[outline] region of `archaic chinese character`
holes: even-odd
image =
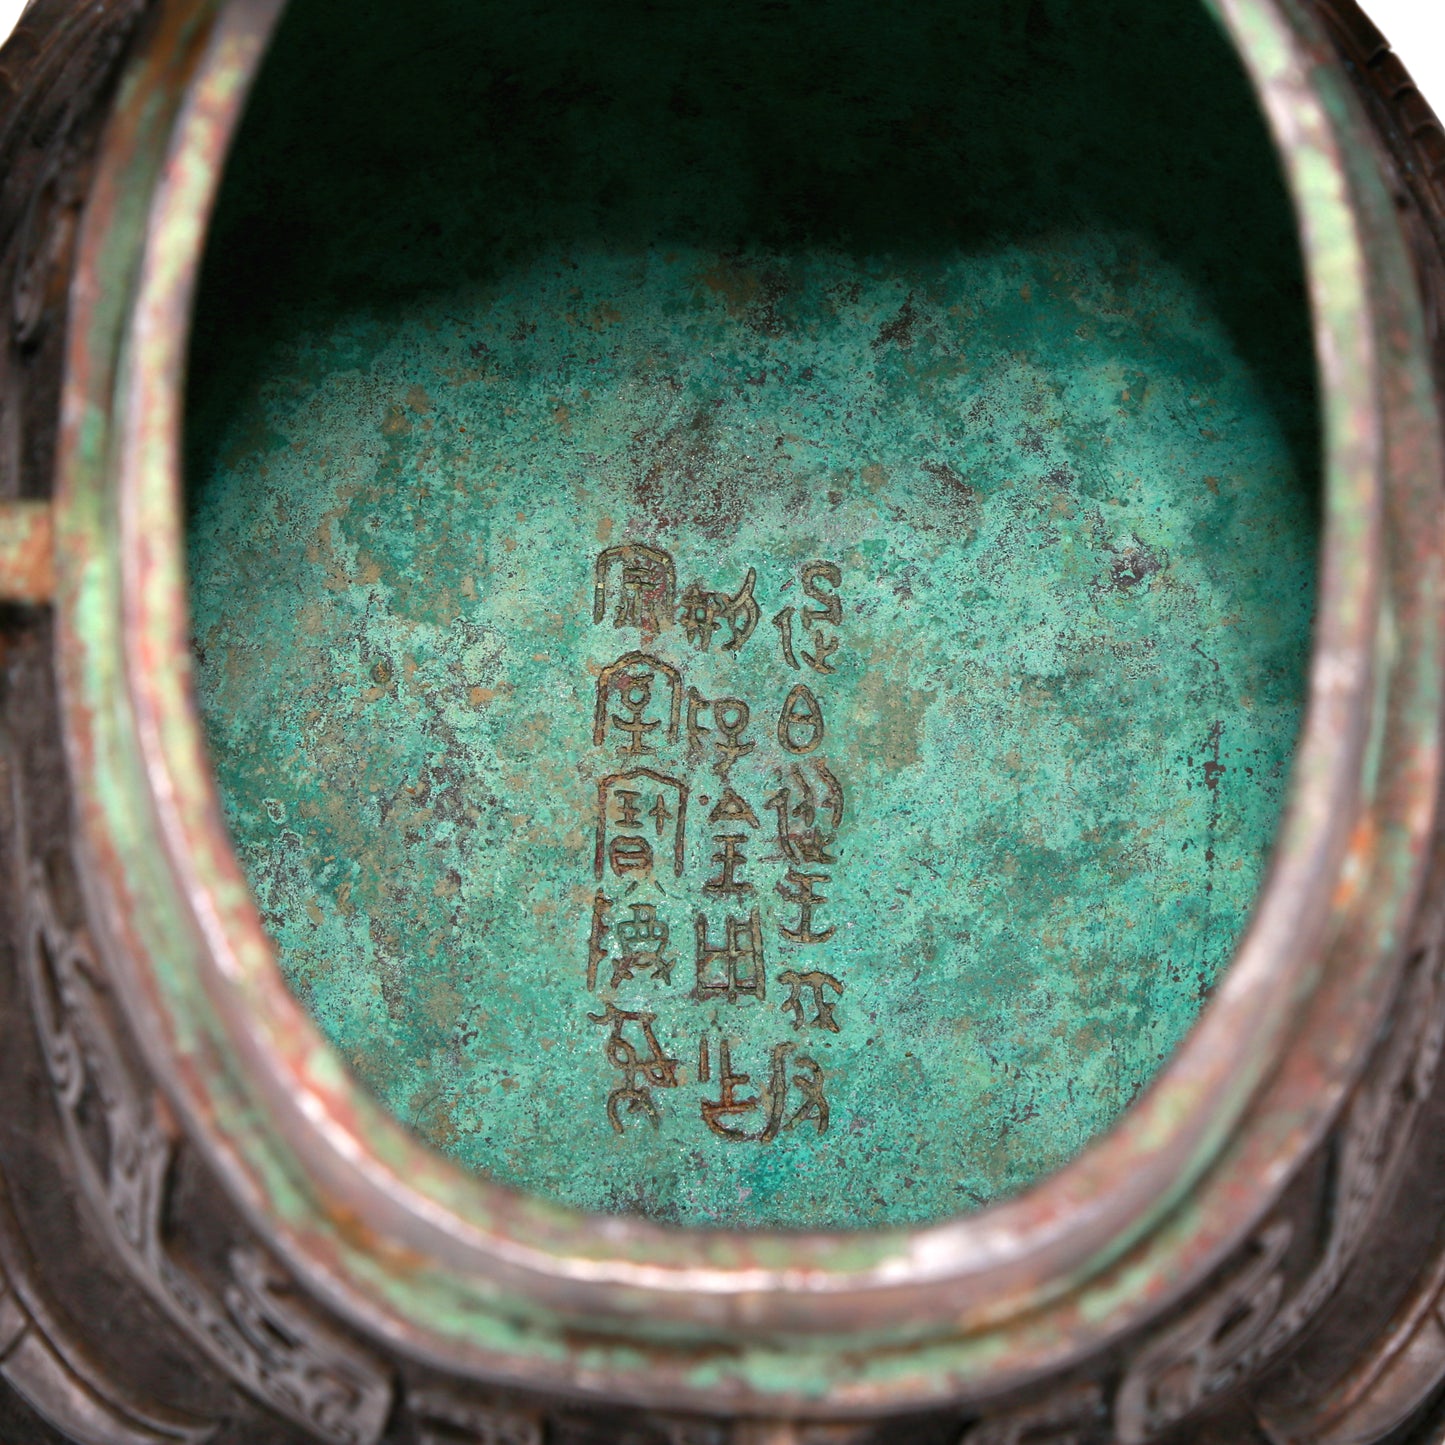
[[[735,1116],[749,1113],[759,1108],[760,1100],[757,1095],[740,1098],[737,1092],[751,1082],[749,1075],[732,1071],[730,1042],[724,1036],[719,1045],[719,1077],[720,1098],[716,1101],[703,1100],[701,1104],[702,1117],[712,1131],[726,1138],[748,1140],[760,1137],[730,1126],[720,1121]],[[701,1040],[699,1074],[705,1083],[710,1074],[707,1057],[707,1042],[705,1034]]]
[[[738,760],[754,750],[756,743],[742,739],[750,723],[751,715],[749,704],[738,698],[705,699],[694,687],[688,686],[686,703],[687,762],[693,766],[701,761],[706,745],[704,739],[710,737],[715,730],[719,736],[713,744],[718,756],[714,759],[713,770],[721,779],[726,780],[731,769]],[[700,722],[701,713],[711,711],[714,727],[707,727]]]
[[[612,987],[617,987],[622,981],[632,979],[635,972],[651,973],[656,980],[669,984],[675,961],[667,958],[665,952],[669,938],[668,925],[658,919],[655,904],[631,903],[632,918],[616,925],[615,931],[623,946],[623,952],[613,963]]]
[[[655,860],[654,851],[650,842],[645,837],[621,835],[613,838],[609,847],[608,858],[615,875],[620,877],[632,874],[646,874],[652,871]]]
[[[810,754],[819,747],[825,737],[825,726],[821,707],[816,697],[806,685],[799,683],[790,691],[780,714],[777,730],[779,741],[786,751],[798,755]]]
[[[684,591],[679,603],[677,618],[689,643],[701,651],[709,651],[714,633],[725,623],[731,635],[721,650],[736,653],[747,641],[758,623],[760,611],[753,594],[757,572],[750,568],[739,591],[732,596],[705,589],[701,583],[695,581]]]
[[[790,769],[791,786],[785,784],[765,802],[765,806],[777,814],[777,836],[785,857],[795,863],[832,864],[838,860],[829,850],[834,846],[843,815],[844,797],[842,786],[823,761],[815,760],[811,766],[822,788],[821,800],[799,764]],[[829,827],[825,830],[819,823],[820,812],[828,815]]]
[[[692,582],[683,593],[679,605],[677,617],[689,642],[703,651],[709,650],[712,636],[719,626],[720,607],[726,601],[720,594],[706,590],[700,582]]]
[[[748,862],[742,846],[748,841],[746,833],[728,832],[714,835],[714,840],[722,850],[712,855],[712,861],[720,866],[718,875],[702,884],[704,892],[715,897],[745,897],[755,892],[753,884],[738,877],[738,870]],[[755,829],[759,826],[757,816],[745,800],[729,786],[707,816],[710,823],[726,825],[745,825]]]
[[[623,1081],[608,1097],[607,1112],[615,1131],[620,1134],[625,1132],[622,1116],[623,1105],[632,1113],[642,1113],[650,1119],[655,1127],[660,1123],[660,1114],[652,1089],[677,1087],[679,1060],[664,1055],[654,1031],[655,1013],[621,1011],[608,1002],[602,1015],[587,1015],[591,1022],[612,1027],[605,1045],[606,1058],[623,1073]],[[630,1023],[638,1027],[646,1050],[645,1056],[627,1036],[624,1031]]]
[[[669,937],[668,925],[658,919],[655,904],[631,903],[632,917],[612,927],[607,920],[614,903],[599,890],[595,895],[589,941],[587,983],[589,991],[595,990],[600,963],[612,959],[611,987],[615,988],[638,973],[650,973],[657,982],[670,983],[675,960],[667,957],[665,952]],[[605,940],[613,931],[621,941],[623,952],[614,959]]]
[[[708,816],[708,822],[713,823],[744,823],[753,828],[757,828],[759,824],[757,817],[747,802],[737,793],[728,786]]]
[[[729,1040],[725,1037],[719,1041],[719,1099],[701,1101],[701,1114],[710,1129],[723,1138],[748,1142],[772,1142],[781,1131],[812,1120],[820,1134],[827,1130],[830,1110],[823,1092],[823,1071],[814,1059],[793,1053],[794,1045],[786,1042],[772,1049],[768,1082],[750,1097],[741,1092],[751,1081],[751,1075],[734,1071]],[[761,1109],[765,1120],[761,1129],[752,1132],[727,1122]],[[706,1036],[700,1042],[699,1079],[704,1083],[710,1080]],[[803,1098],[789,1117],[789,1094],[795,1087]]]
[[[598,816],[594,864],[596,878],[601,879],[609,866],[616,877],[635,877],[652,872],[658,853],[665,859],[670,853],[675,876],[683,875],[688,791],[687,784],[647,768],[606,776],[598,783]]]
[[[765,997],[766,970],[763,949],[763,933],[758,909],[753,909],[748,918],[730,917],[725,922],[725,942],[716,946],[709,943],[707,917],[699,911],[695,919],[696,947],[696,985],[693,996],[699,1000],[714,997],[725,997],[728,1003],[736,1003],[740,995],[751,995],[761,1000]]]
[[[609,573],[614,563],[620,564],[620,583],[617,594],[617,607],[613,621],[614,627],[635,627],[654,634],[671,623],[674,609],[675,575],[673,560],[667,552],[642,544],[626,544],[605,550],[598,556],[595,569],[594,623],[601,623],[606,616]]]
[[[790,989],[788,997],[781,1006],[783,1011],[792,1013],[795,1030],[810,1026],[836,1033],[841,1031],[835,1016],[836,1003],[826,1000],[825,991],[830,990],[841,998],[845,984],[830,975],[817,971],[802,973],[788,969],[779,975],[778,982]],[[807,1018],[802,995],[804,990],[811,991],[812,1019]]]
[[[627,737],[623,752],[631,757],[656,753],[656,749],[649,745],[649,736],[662,726],[661,719],[649,719],[647,715],[653,706],[654,685],[660,677],[665,680],[669,691],[666,742],[676,742],[679,731],[682,695],[680,676],[674,667],[648,654],[636,652],[625,655],[603,670],[598,678],[594,718],[593,741],[598,746],[605,744],[609,724]],[[618,712],[609,711],[615,705]]]
[[[741,740],[750,720],[750,709],[743,700],[732,698],[714,699],[711,705],[713,720],[720,737],[715,746],[719,755],[714,764],[714,771],[721,779],[726,779],[733,765],[741,758],[754,750],[755,744]]]
[[[798,1124],[813,1121],[819,1134],[826,1132],[830,1117],[830,1110],[823,1091],[824,1074],[820,1065],[809,1056],[797,1055],[790,1058],[795,1070],[790,1083],[802,1096],[802,1101],[782,1127],[791,1128]],[[780,1071],[780,1061],[784,1061],[791,1052],[792,1045],[779,1045],[774,1048],[773,1069],[775,1081]]]
[[[752,883],[737,877],[737,870],[748,862],[742,848],[747,841],[747,834],[715,834],[714,841],[721,846],[722,851],[712,854],[712,861],[719,865],[719,874],[703,883],[703,892],[715,897],[746,897],[755,891]]]
[[[827,942],[835,934],[835,927],[831,926],[824,931],[815,933],[812,928],[814,911],[829,901],[815,890],[815,885],[828,882],[830,875],[822,873],[805,873],[789,868],[784,882],[776,885],[776,892],[788,902],[798,906],[800,915],[796,929],[781,928],[784,937],[800,944],[809,944]]]
[[[808,608],[802,609],[801,620],[805,626],[811,627],[825,621],[836,628],[842,625],[841,599],[836,592],[823,593],[818,587],[819,578],[826,581],[834,588],[841,586],[841,570],[835,563],[820,561],[807,564],[802,571],[802,584],[804,592],[813,600],[822,604],[820,609]]]
[[[840,641],[836,636],[830,637],[818,629],[813,632],[813,653],[800,649],[795,653],[793,643],[793,619],[796,611],[791,605],[780,610],[772,619],[773,625],[778,628],[784,660],[795,669],[799,668],[798,658],[799,654],[811,669],[821,674],[832,674],[836,669],[827,659],[839,649]]]
[[[834,588],[841,586],[841,571],[836,564],[829,562],[812,562],[803,567],[802,578],[803,591],[822,606],[818,608],[803,608],[798,616],[803,631],[811,630],[813,653],[800,649],[803,662],[819,674],[831,674],[835,670],[828,658],[840,648],[838,637],[825,634],[817,624],[825,622],[836,628],[842,624],[841,599],[836,591],[825,592],[820,589],[820,582],[827,582]],[[793,645],[793,621],[796,609],[789,605],[774,616],[773,623],[779,630],[784,660],[795,669],[800,667]]]

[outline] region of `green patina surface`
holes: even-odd
[[[1192,7],[924,5],[900,21],[854,5],[507,10],[446,3],[348,18],[348,51],[323,46],[338,7],[297,0],[229,178],[197,334],[191,558],[199,689],[233,832],[292,986],[354,1069],[399,1117],[471,1168],[581,1207],[701,1224],[845,1227],[935,1219],[995,1201],[1063,1163],[1116,1118],[1184,1035],[1230,956],[1262,874],[1299,723],[1316,547],[1310,368],[1287,212],[1233,63]]]

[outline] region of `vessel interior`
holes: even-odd
[[[399,1120],[470,1170],[575,1207],[691,1226],[846,1229],[920,1223],[980,1209],[1054,1172],[1115,1122],[1180,1044],[1228,964],[1264,875],[1302,714],[1318,554],[1318,406],[1296,228],[1262,120],[1230,46],[1194,0],[916,0],[903,8],[848,0],[291,0],[234,148],[202,275],[189,377],[186,505],[196,687],[227,819],[289,986],[361,1081]]]

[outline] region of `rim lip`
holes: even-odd
[[[1120,1123],[1071,1163],[1016,1198],[970,1216],[922,1228],[787,1234],[689,1229],[586,1216],[472,1176],[412,1137],[346,1075],[315,1025],[288,992],[228,839],[190,687],[187,610],[173,583],[185,570],[178,504],[183,393],[191,299],[215,186],[250,74],[233,73],[230,93],[201,117],[192,91],[157,191],[130,322],[130,359],[116,468],[120,514],[125,700],[133,716],[164,860],[205,944],[204,979],[248,1088],[283,1139],[296,1173],[322,1199],[344,1182],[366,1222],[471,1272],[508,1278],[554,1302],[565,1291],[568,1313],[610,1312],[618,1290],[676,1322],[840,1329],[839,1304],[869,1302],[868,1325],[903,1324],[927,1291],[941,1322],[956,1323],[962,1296],[994,1302],[983,1315],[1012,1315],[1076,1284],[1153,1227],[1216,1156],[1273,1068],[1319,975],[1350,843],[1338,819],[1355,817],[1370,726],[1383,552],[1377,362],[1369,311],[1369,270],[1339,141],[1300,46],[1269,0],[1225,0],[1218,9],[1265,109],[1294,199],[1311,295],[1324,431],[1325,521],[1306,714],[1269,868],[1244,939],[1193,1029]],[[199,1112],[214,1124],[203,1078],[191,1075]],[[245,1161],[249,1142],[233,1135],[224,1146]],[[166,1007],[164,981],[151,986]]]

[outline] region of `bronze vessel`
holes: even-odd
[[[1353,0],[974,4],[885,19],[856,5],[347,8],[300,0],[34,0],[0,57],[0,267],[11,309],[0,365],[0,845],[0,1439],[94,1445],[188,1442],[1091,1445],[1401,1445],[1445,1439],[1445,904],[1440,723],[1445,690],[1445,131]]]

